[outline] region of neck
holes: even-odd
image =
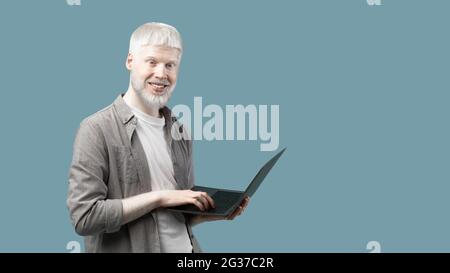
[[[128,104],[151,116],[159,118],[161,117],[158,109],[151,107],[146,106],[139,98],[136,94],[134,90],[130,85],[127,91],[123,97],[124,101]]]

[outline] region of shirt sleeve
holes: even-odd
[[[119,199],[107,199],[107,180],[109,172],[108,156],[105,139],[99,126],[93,124],[88,118],[81,123],[76,135],[73,147],[73,156],[69,173],[69,187],[67,197],[67,206],[69,210],[71,220],[76,232],[81,236],[93,235],[106,232],[111,233],[119,230],[122,219],[122,201]]]

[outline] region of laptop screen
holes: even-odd
[[[245,192],[245,194],[251,197],[256,191],[262,182],[275,164],[281,156],[286,149],[285,147],[284,149],[277,154],[271,159],[261,168],[247,188]]]

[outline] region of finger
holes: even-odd
[[[239,216],[242,212],[243,212],[244,208],[243,206],[239,206],[238,211]]]
[[[236,216],[242,215],[241,214],[243,211],[243,207],[241,206],[240,205],[236,212]]]
[[[244,198],[241,202],[239,206],[240,211],[242,212],[247,206],[249,202],[248,198],[246,198],[248,197]]]
[[[192,203],[196,206],[202,211],[203,211],[205,210],[203,204],[197,200],[198,199],[193,198]]]
[[[235,211],[230,215],[229,220],[234,220],[235,217],[238,216],[238,212],[239,213],[237,209],[236,211]]]
[[[244,209],[246,208],[249,203],[250,199],[248,196],[243,200],[243,201],[241,205]]]
[[[227,217],[227,220],[233,220],[236,216],[237,215],[233,212],[232,214]]]
[[[191,190],[192,196],[192,198],[198,202],[202,204],[203,210],[207,209],[205,205],[207,205],[204,202],[202,197],[201,196],[202,192],[192,191]]]
[[[229,220],[233,220],[235,217],[239,215],[242,209],[242,207],[240,206],[237,208],[236,208],[234,212],[229,216]]]
[[[206,193],[205,192],[205,197],[208,202],[210,206],[210,207],[215,208],[215,204],[213,199]]]
[[[207,210],[210,208],[210,205],[206,197],[205,196],[206,193],[202,193],[197,197],[200,202],[202,202],[203,205],[206,211]]]

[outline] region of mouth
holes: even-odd
[[[158,93],[160,93],[164,92],[169,85],[164,83],[156,82],[148,82],[148,83],[152,88],[152,89]]]

